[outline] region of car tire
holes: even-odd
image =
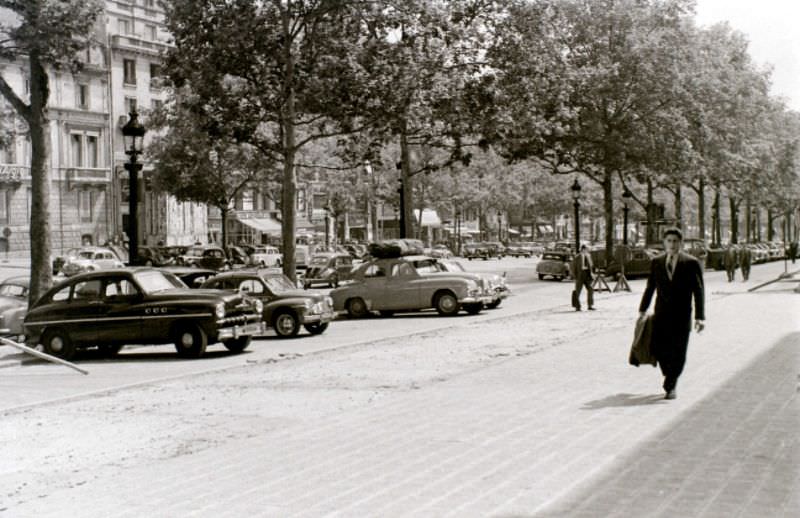
[[[149,260],[145,261],[144,266],[148,267],[152,267],[153,265],[153,261],[148,259]]]
[[[266,268],[266,265],[265,261],[262,260],[259,264],[260,268]]]
[[[198,358],[202,357],[208,344],[208,339],[207,335],[203,329],[196,325],[190,324],[178,326],[175,332],[174,343],[178,356],[185,358]]]
[[[303,288],[304,290],[308,290],[311,286],[311,284],[309,283],[303,283]]]
[[[275,264],[275,267],[278,268],[282,267],[282,263],[281,260],[277,260]]]
[[[116,356],[122,348],[122,345],[101,345],[97,347],[100,355],[106,358],[112,358]]]
[[[225,341],[223,344],[230,352],[235,353],[241,353],[250,345],[252,338],[251,336],[246,336],[238,338]]]
[[[300,325],[297,317],[292,311],[283,310],[274,315],[272,322],[272,326],[279,337],[286,338],[296,337],[298,333]]]
[[[482,311],[483,307],[483,303],[473,303],[469,304],[465,304],[461,307],[470,315],[476,315]]]
[[[68,333],[64,329],[56,328],[45,331],[41,341],[45,352],[50,355],[68,361],[75,355],[76,348]]]
[[[347,311],[349,316],[353,318],[362,318],[367,316],[368,312],[367,307],[363,299],[357,297],[348,300],[346,306]]]
[[[390,317],[394,316],[395,312],[392,310],[380,310],[379,313],[382,317]]]
[[[443,316],[453,316],[457,314],[460,308],[460,306],[456,297],[451,291],[447,290],[445,291],[441,291],[436,293],[433,301],[433,305],[439,314]]]
[[[498,299],[498,300],[492,302],[488,304],[486,304],[486,308],[489,309],[495,309],[501,305],[502,299]]]
[[[540,273],[539,275],[538,273],[538,279],[540,280],[544,280],[545,276],[545,275]]]
[[[315,323],[311,324],[307,324],[303,326],[307,331],[313,335],[319,335],[323,333],[328,327],[330,323]]]

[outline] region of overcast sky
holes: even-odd
[[[758,64],[773,64],[773,94],[785,98],[790,108],[800,112],[800,0],[697,0],[697,20],[699,25],[708,25],[721,21],[727,20],[733,28],[745,34],[750,41],[750,54]]]

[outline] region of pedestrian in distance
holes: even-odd
[[[587,293],[587,304],[589,310],[595,310],[594,304],[592,283],[593,279],[593,262],[587,246],[583,244],[580,248],[580,253],[573,259],[571,267],[575,283],[575,287],[573,293],[573,305],[576,311],[581,311],[580,298],[581,291],[585,286]]]
[[[800,246],[797,240],[794,241],[789,244],[789,257],[791,260],[793,265],[794,264],[798,255],[798,253]]]
[[[681,250],[683,244],[681,231],[676,228],[670,228],[664,232],[664,241],[665,254],[658,256],[652,260],[648,281],[639,306],[640,319],[645,318],[654,293],[656,297],[653,321],[651,348],[664,376],[663,387],[666,393],[665,399],[675,399],[677,382],[684,368],[689,338],[692,326],[692,300],[694,304],[694,327],[698,333],[704,329],[704,293],[703,270],[697,259]]]
[[[723,260],[723,264],[727,273],[728,282],[733,282],[735,279],[735,274],[738,264],[738,258],[737,251],[734,247],[732,243],[729,243],[724,253]]]
[[[749,246],[743,246],[741,250],[740,249],[739,260],[740,266],[743,279],[744,282],[748,281],[752,263],[752,252]]]

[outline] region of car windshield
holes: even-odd
[[[194,247],[188,249],[185,255],[193,257],[202,257],[203,253],[203,248],[198,247]]]
[[[262,279],[270,290],[271,291],[276,294],[295,289],[295,287],[292,283],[286,276],[282,275],[273,275],[271,276],[263,276]]]
[[[94,257],[94,251],[82,251],[76,256],[82,259],[93,259]]]
[[[134,277],[145,293],[150,294],[161,292],[177,288],[184,288],[187,286],[173,275],[164,272],[153,270],[134,273]]]
[[[442,261],[439,263],[443,271],[454,272],[462,271],[461,272],[466,271],[463,266],[459,263],[455,261]]]
[[[563,261],[565,257],[559,254],[543,254],[542,259],[547,260],[556,260]]]
[[[328,261],[328,257],[324,256],[317,256],[313,257],[310,264],[315,265],[320,265],[322,266],[327,265]]]
[[[15,284],[4,284],[0,286],[0,296],[19,297],[26,297],[28,292],[27,287]]]

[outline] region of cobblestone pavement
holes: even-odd
[[[687,368],[681,379],[678,400],[664,401],[659,372],[651,367],[633,368],[626,363],[638,293],[601,299],[598,312],[554,311],[545,318],[581,330],[580,339],[515,335],[529,326],[523,314],[508,320],[509,332],[496,340],[519,336],[517,348],[508,348],[491,364],[386,393],[372,403],[275,423],[253,422],[261,426],[250,435],[195,451],[180,451],[147,464],[110,463],[91,473],[76,472],[69,488],[42,490],[39,498],[16,502],[0,500],[0,514],[16,517],[77,516],[153,517],[198,516],[476,517],[581,516],[734,516],[798,516],[797,384],[800,301],[790,288],[746,294],[717,294],[708,307],[708,329],[691,339]],[[310,361],[343,360],[354,351],[332,351]],[[284,384],[271,390],[276,404],[296,387]],[[416,356],[413,363],[425,369],[425,356]],[[550,343],[527,351],[528,343]]]

